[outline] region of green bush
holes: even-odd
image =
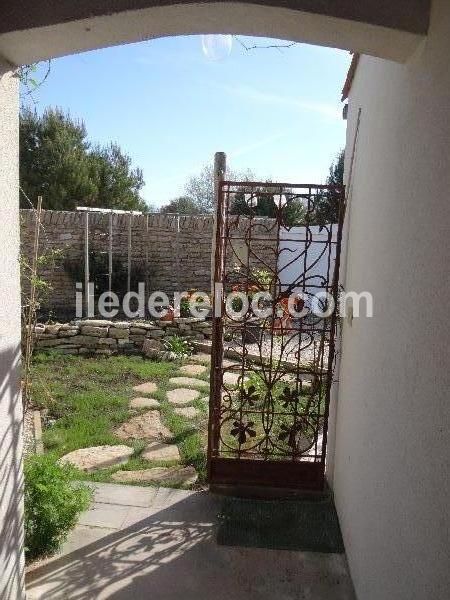
[[[164,341],[164,346],[167,351],[172,353],[176,355],[180,359],[186,358],[191,355],[193,350],[192,346],[188,340],[177,335],[173,336]]]
[[[52,553],[57,551],[66,538],[68,533],[76,524],[78,515],[89,506],[91,499],[91,490],[82,483],[75,481],[76,471],[68,465],[60,465],[56,463],[54,458],[48,455],[36,455],[26,459],[24,468],[25,480],[25,549],[27,558],[31,558]]]

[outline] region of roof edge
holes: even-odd
[[[348,97],[351,90],[352,85],[361,54],[354,52],[352,58],[352,60],[349,67],[344,85],[342,89],[342,94],[341,101],[344,102]]]

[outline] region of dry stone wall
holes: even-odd
[[[144,281],[147,299],[152,292],[162,290],[170,296],[175,291],[199,290],[210,292],[213,220],[211,215],[199,216],[181,216],[157,214],[131,216],[131,254],[132,290],[137,291],[136,281]],[[53,287],[51,293],[43,300],[41,308],[44,315],[51,313],[58,318],[66,320],[75,317],[75,280],[69,264],[78,269],[78,280],[84,282],[85,230],[86,216],[85,212],[42,211],[42,227],[40,239],[40,255],[52,249],[62,253],[61,259],[41,266],[39,275]],[[252,242],[253,251],[250,256],[250,266],[261,267],[269,265],[273,268],[276,260],[273,243],[263,241],[273,237],[273,219],[255,218],[257,240]],[[109,242],[110,214],[91,212],[89,216],[89,253],[102,258],[105,265],[103,277],[107,278],[107,261]],[[126,273],[128,259],[128,232],[130,216],[126,214],[112,214],[112,250],[115,264]],[[35,226],[35,211],[23,209],[21,213],[21,251],[26,260],[31,261]],[[242,239],[233,246],[245,245],[245,238],[248,233],[248,219],[240,216],[230,235]],[[228,265],[238,262],[236,255],[229,247],[227,254]],[[27,286],[25,280],[22,285],[25,291]],[[242,257],[242,247],[238,254]]]
[[[37,324],[34,329],[35,335],[35,348],[42,350],[53,350],[66,354],[104,355],[149,353],[149,349],[163,350],[164,341],[176,335],[191,341],[200,342],[211,339],[212,327],[210,320],[191,318],[177,318],[172,321],[157,321],[151,322],[129,321],[124,322],[101,320],[81,320],[68,323],[44,324]]]

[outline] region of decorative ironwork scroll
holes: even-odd
[[[339,267],[344,205],[344,188],[334,186],[223,182],[220,187],[217,214],[215,277],[216,290],[214,311],[208,460],[210,484],[254,485],[290,488],[322,489],[324,477],[329,402],[334,354]]]

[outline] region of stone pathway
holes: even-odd
[[[275,600],[356,600],[344,555],[220,546],[216,543],[217,517],[221,509],[220,499],[211,494],[173,489],[110,484],[93,484],[96,499],[90,509],[81,515],[78,525],[69,535],[60,552],[50,559],[38,562],[27,569],[26,584],[28,600],[139,600],[144,599],[169,600]]]
[[[133,391],[144,394],[149,394],[153,393],[157,391],[157,385],[153,382],[147,382],[133,387]]]
[[[234,386],[238,385],[239,381],[239,379],[242,375],[242,373],[241,372],[237,372],[225,371],[223,374],[223,380],[224,384]],[[244,382],[248,381],[248,377],[244,377]]]
[[[199,364],[188,364],[181,367],[180,370],[183,374],[190,376],[195,376],[204,374],[207,370],[207,367],[203,365]]]
[[[195,400],[201,395],[199,391],[185,388],[176,388],[167,392],[167,398],[170,403],[174,405],[183,405],[190,404],[194,400]]]
[[[211,361],[211,357],[209,354],[203,353],[199,353],[190,356],[189,360],[196,362],[203,363],[210,363]]]
[[[174,377],[169,379],[169,384],[180,387],[183,386],[188,387],[201,388],[208,387],[210,383],[195,378],[183,377]]]
[[[151,462],[179,462],[181,458],[178,446],[165,442],[172,437],[172,433],[163,422],[159,410],[149,410],[143,413],[133,416],[114,430],[116,436],[125,441],[146,440],[148,443],[141,455],[142,459]],[[167,401],[174,406],[175,413],[188,419],[197,419],[202,412],[189,404],[200,397],[200,391],[191,388],[204,388],[208,386],[208,382],[195,378],[207,372],[207,367],[201,364],[188,364],[181,367],[180,371],[185,376],[173,377],[168,382],[176,388],[167,391]],[[81,469],[90,471],[126,463],[135,451],[130,446],[107,446],[77,450],[61,458],[60,462],[69,462]],[[115,482],[157,482],[169,485],[188,485],[196,482],[197,474],[193,467],[175,466],[177,467],[156,467],[135,471],[118,471],[111,476]],[[131,399],[129,405],[130,409],[158,409],[161,402],[148,396],[138,396]],[[157,391],[157,385],[152,381],[133,386],[133,392],[149,395]]]
[[[118,427],[114,432],[116,436],[123,440],[160,439],[170,438],[172,434],[168,428],[162,423],[159,411],[155,410],[151,410],[143,414],[133,417]]]
[[[128,483],[157,483],[161,485],[192,485],[197,481],[198,475],[193,466],[183,467],[178,465],[173,467],[156,467],[149,469],[134,471],[119,471],[112,475],[112,479],[117,482]]]
[[[79,449],[71,452],[62,457],[57,461],[61,464],[70,464],[81,470],[89,472],[114,466],[126,463],[134,451],[131,447],[123,445],[115,446],[101,446]]]
[[[168,444],[155,441],[150,443],[145,449],[141,455],[144,460],[155,461],[180,461],[180,454],[178,448],[175,444]]]
[[[134,409],[145,408],[156,408],[160,406],[160,405],[159,401],[151,398],[145,397],[136,397],[138,398],[133,398],[130,402],[130,408],[136,408]]]
[[[174,410],[175,413],[186,418],[191,419],[196,418],[200,415],[200,411],[197,408],[189,406],[188,407],[176,408]]]

